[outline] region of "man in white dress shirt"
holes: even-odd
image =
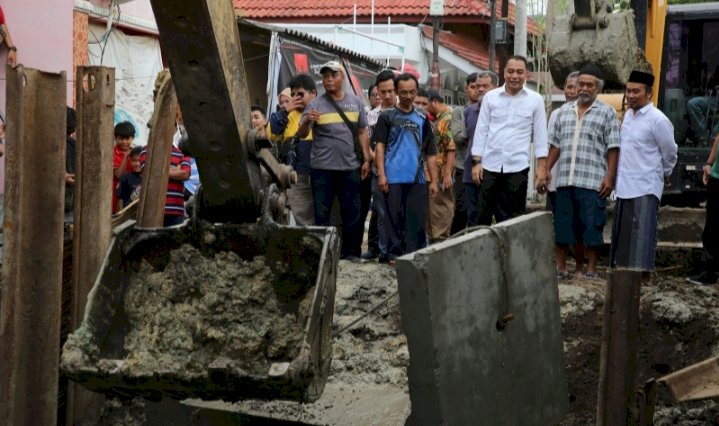
[[[610,254],[610,266],[615,267],[629,268],[643,271],[643,280],[648,282],[654,263],[654,253],[656,242],[658,209],[664,186],[668,184],[668,179],[677,161],[677,146],[674,140],[674,130],[670,121],[660,110],[653,106],[651,100],[654,77],[650,74],[633,70],[627,83],[625,93],[629,109],[624,117],[621,129],[621,147],[616,188],[617,198],[612,236],[612,244]]]
[[[477,204],[477,225],[490,225],[494,211],[499,211],[495,218],[499,222],[524,214],[526,209],[526,200],[531,142],[534,142],[537,161],[535,177],[538,191],[543,192],[546,188],[546,159],[548,151],[547,142],[546,116],[544,102],[540,95],[523,87],[528,74],[526,57],[512,56],[508,60],[504,70],[505,85],[486,93],[483,99],[471,149],[472,161],[472,181],[479,186],[479,194]]]

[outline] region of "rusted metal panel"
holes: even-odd
[[[112,170],[113,147],[110,142],[113,138],[115,95],[115,69],[106,67],[78,67],[76,74],[83,82],[76,85],[76,92],[78,125],[77,129],[76,170],[73,239],[73,259],[72,314],[71,327],[74,331],[82,322],[88,295],[99,273],[112,237]],[[103,397],[74,384],[68,384],[67,424],[84,424],[95,417],[101,406]]]
[[[665,383],[669,388],[675,401],[680,402],[713,398],[719,397],[719,357],[714,357],[672,373],[661,378],[659,381]]]
[[[188,133],[190,146],[197,163],[203,186],[203,216],[214,222],[254,222],[260,214],[259,201],[260,178],[259,163],[249,160],[255,149],[246,136],[250,128],[250,104],[237,24],[231,2],[222,0],[194,1],[151,0],[162,46],[172,75]]]
[[[62,282],[64,186],[66,138],[66,75],[42,72],[21,67],[7,69],[7,143],[5,216],[3,225],[5,250],[0,319],[0,418],[5,425],[56,425],[59,372],[60,326]]]
[[[78,67],[77,75],[87,79],[87,84],[76,84],[78,127],[76,157],[76,174],[74,216],[73,255],[73,327],[78,327],[82,320],[88,294],[99,272],[112,237],[111,220],[112,208],[112,166],[113,148],[110,142],[113,138],[115,95],[115,69],[106,67]]]
[[[636,420],[630,413],[635,400],[635,384],[637,373],[637,356],[639,321],[639,307],[641,280],[641,271],[617,269],[610,272],[607,282],[603,321],[597,412],[597,424],[601,426],[630,424]]]
[[[162,227],[163,223],[165,204],[168,185],[170,160],[172,149],[172,138],[175,131],[175,124],[177,101],[172,79],[168,77],[161,85],[155,104],[155,110],[153,114],[152,127],[149,138],[146,158],[142,174],[142,188],[137,216],[138,226],[148,228]]]

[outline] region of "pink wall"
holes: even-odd
[[[52,72],[66,71],[68,79],[72,78],[73,57],[72,52],[73,31],[72,26],[73,22],[72,15],[74,4],[74,0],[3,0],[2,6],[11,35],[18,48],[18,61],[26,67],[39,69]],[[3,66],[0,70],[0,108],[5,109],[5,69]],[[4,64],[6,60],[6,50],[3,45],[0,49],[0,61]],[[72,95],[72,82],[68,82],[68,98]]]
[[[74,0],[2,0],[2,6],[8,27],[14,42],[18,48],[18,62],[27,67],[53,72],[66,71],[68,80],[72,78],[73,55],[72,48],[73,44],[72,15],[74,4]],[[0,46],[0,102],[0,109],[5,112],[6,88],[6,74],[5,70],[6,56],[6,50],[5,46]],[[4,161],[0,159],[0,193],[4,193]],[[69,100],[72,95],[72,82],[67,83],[67,94]]]

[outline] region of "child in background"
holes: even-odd
[[[129,156],[132,149],[132,145],[135,135],[135,127],[129,122],[125,121],[117,124],[114,129],[114,142],[115,144],[113,154],[113,189],[112,212],[115,213],[119,210],[117,204],[116,190],[119,184],[119,180],[126,174],[131,172],[132,168]]]
[[[142,151],[142,147],[135,147],[131,149],[129,156],[129,162],[132,171],[123,175],[119,182],[116,192],[116,196],[118,199],[118,210],[120,210],[139,198],[142,183],[140,157]]]

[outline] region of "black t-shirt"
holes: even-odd
[[[119,182],[116,192],[116,196],[123,201],[123,206],[126,206],[136,199],[139,199],[142,179],[140,173],[131,172],[123,175]]]

